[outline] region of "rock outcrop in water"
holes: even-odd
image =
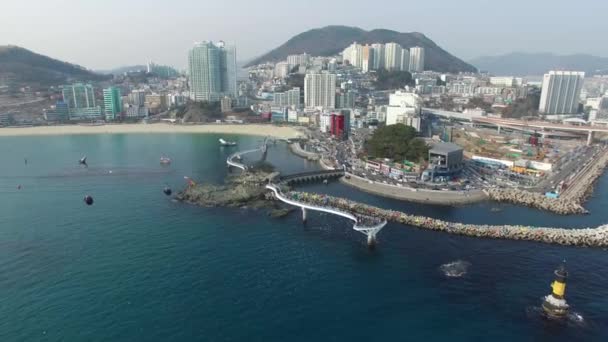
[[[269,203],[265,198],[266,191],[264,185],[268,183],[268,179],[275,177],[277,173],[259,172],[252,173],[249,172],[228,178],[225,185],[201,184],[190,186],[178,193],[176,197],[178,200],[202,206],[213,207],[219,206],[232,207],[268,207]]]

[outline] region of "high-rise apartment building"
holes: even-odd
[[[63,98],[68,107],[70,120],[79,120],[100,119],[102,115],[102,111],[101,106],[96,105],[94,90],[93,85],[77,83],[69,86],[64,86],[62,90]]]
[[[362,72],[366,73],[367,72],[371,70],[373,70],[373,59],[374,55],[373,53],[373,49],[370,45],[366,45],[361,47],[361,66]]]
[[[330,108],[331,109],[335,108],[336,75],[327,73],[316,73],[312,74],[306,74],[304,82],[304,88],[305,105],[307,108],[316,107]]]
[[[410,59],[410,51],[406,49],[402,49],[401,57],[401,61],[400,70],[405,71],[409,71]]]
[[[68,86],[64,86],[62,90],[63,99],[70,109],[85,108],[95,107],[96,105],[93,86],[89,84],[84,84],[78,83]]]
[[[301,102],[300,101],[300,87],[294,87],[293,89],[283,92],[275,93],[274,96],[273,105],[277,107],[287,107],[294,106],[299,107]]]
[[[552,71],[544,75],[539,108],[539,113],[548,115],[559,114],[574,114],[578,112],[579,106],[579,98],[583,83],[585,74],[584,72],[562,71]]]
[[[384,66],[385,60],[385,45],[383,44],[372,44],[371,46],[373,51],[372,68],[373,70],[377,70],[384,69],[385,65]]]
[[[399,44],[395,43],[387,43],[385,46],[385,69],[389,71],[395,71],[401,69],[401,57],[403,49]]]
[[[145,105],[146,90],[132,90],[131,94],[129,96],[129,103],[136,107],[144,107]]]
[[[122,99],[120,89],[116,87],[110,87],[103,90],[104,102],[104,109],[106,120],[114,120],[117,116],[121,114],[123,109],[122,103]]]
[[[421,47],[412,47],[409,52],[410,61],[409,62],[409,71],[412,72],[420,72],[424,71],[425,63],[425,49]]]
[[[289,55],[287,58],[287,62],[289,65],[290,69],[291,69],[297,65],[302,66],[308,66],[310,62],[310,55],[303,53],[304,54],[294,55]]]
[[[236,50],[234,46],[227,46],[222,42],[215,44],[211,42],[198,43],[190,50],[188,62],[189,66],[190,88],[190,92],[192,100],[197,101],[218,101],[224,96],[236,97],[237,88],[236,85]]]

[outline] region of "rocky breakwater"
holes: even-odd
[[[499,202],[505,202],[532,207],[533,208],[549,211],[563,215],[580,214],[587,213],[587,210],[577,201],[567,198],[547,198],[544,194],[515,189],[488,189],[484,191],[490,199]]]
[[[501,202],[506,202],[523,205],[564,215],[589,213],[583,206],[583,205],[588,196],[592,193],[594,182],[604,173],[605,169],[608,165],[608,154],[605,149],[601,149],[594,157],[581,171],[574,175],[567,181],[568,187],[558,198],[548,198],[544,194],[515,189],[490,189],[485,191],[490,199]]]
[[[190,185],[176,195],[176,199],[184,202],[206,207],[233,207],[263,209],[269,209],[269,215],[275,217],[281,217],[286,215],[292,210],[272,201],[268,201],[267,191],[264,187],[268,180],[276,177],[279,173],[259,172],[247,172],[236,176],[229,177],[224,185],[204,184],[194,184]]]
[[[608,225],[601,226],[596,228],[570,229],[526,226],[522,225],[480,225],[449,222],[422,216],[412,215],[396,211],[383,209],[336,197],[299,192],[290,192],[290,196],[296,197],[300,201],[323,206],[328,206],[361,215],[384,219],[390,221],[425,229],[472,237],[513,240],[532,241],[550,244],[584,247],[608,247]]]

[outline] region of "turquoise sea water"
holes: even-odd
[[[234,150],[217,146],[217,135],[117,135],[46,137],[1,137],[0,149],[0,341],[378,341],[383,340],[472,341],[608,341],[608,258],[606,250],[550,246],[536,243],[471,239],[390,224],[380,233],[377,250],[366,249],[364,236],[353,231],[349,220],[312,212],[304,227],[297,212],[283,219],[271,219],[264,210],[193,207],[172,201],[161,193],[166,184],[178,191],[184,184],[184,175],[201,182],[221,183],[226,175],[225,158]],[[370,196],[339,184],[306,186],[305,190],[330,193],[378,205],[456,221],[575,227],[592,226],[608,222],[608,178],[603,176],[588,206],[591,216],[563,217],[502,204],[503,212],[490,213],[493,203],[457,208],[411,204]],[[571,274],[566,297],[584,323],[553,324],[538,317],[534,309],[551,289],[552,271],[565,258]],[[282,144],[270,149],[269,160],[285,173],[316,169],[316,165],[291,155]],[[463,278],[446,278],[439,266],[459,259],[472,264]],[[231,136],[243,150],[258,146],[260,137]],[[159,157],[164,154],[174,159],[170,167],[159,166]],[[85,194],[93,195],[96,204],[87,208],[82,199]],[[86,153],[90,165],[85,170],[76,161]]]

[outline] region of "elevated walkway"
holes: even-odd
[[[275,198],[290,205],[298,207],[302,209],[303,221],[306,221],[307,217],[307,210],[323,212],[343,217],[348,219],[354,222],[353,229],[367,236],[368,245],[372,246],[375,245],[376,240],[376,236],[379,232],[387,223],[387,221],[383,219],[378,219],[371,217],[366,217],[361,215],[357,215],[328,206],[321,206],[297,200],[291,199],[284,195],[276,185],[272,184],[269,184],[265,187],[274,193]]]

